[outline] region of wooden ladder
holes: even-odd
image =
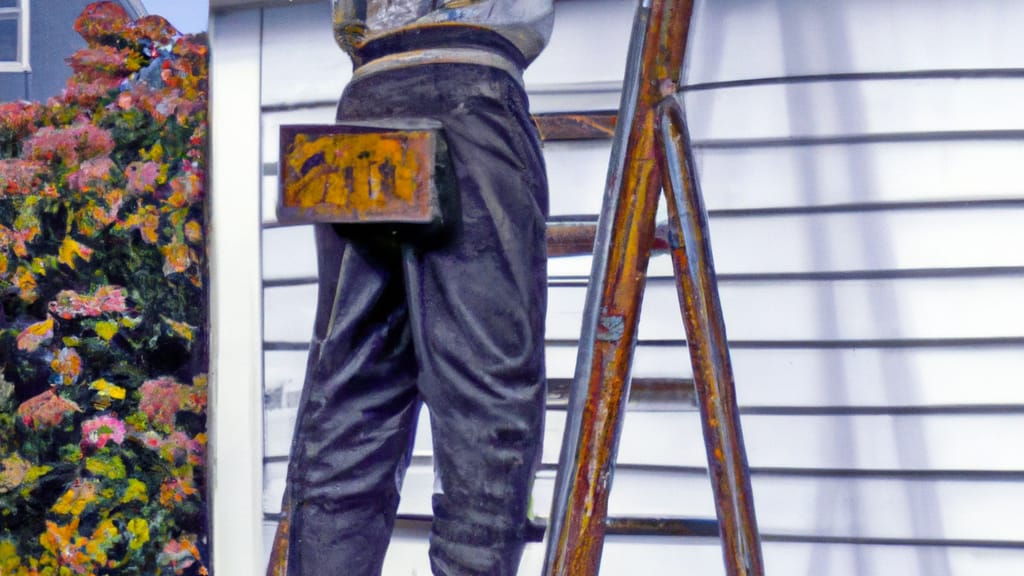
[[[694,0],[641,0],[635,21],[602,212],[597,226],[593,263],[585,310],[574,384],[569,394],[568,417],[556,483],[544,576],[594,576],[598,571],[605,534],[609,527],[606,516],[616,452],[630,386],[630,371],[647,268],[656,234],[655,216],[659,196],[664,189],[670,215],[667,236],[691,359],[718,522],[680,519],[670,525],[648,526],[646,532],[659,533],[720,534],[728,576],[762,576],[763,565],[727,343],[708,235],[706,216],[695,172],[683,106],[677,98]]]

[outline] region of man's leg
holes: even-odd
[[[431,411],[435,455],[443,492],[435,496],[430,555],[435,576],[514,576],[523,550],[531,485],[541,447],[545,396],[544,353],[544,320],[546,301],[545,215],[547,198],[543,164],[523,108],[519,115],[505,94],[476,96],[467,103],[468,113],[454,113],[443,120],[459,180],[462,209],[462,228],[454,242],[438,250],[419,253],[409,250],[406,255],[414,337],[421,369],[420,390]]]
[[[435,576],[512,576],[516,571],[522,552],[532,478],[540,453],[544,413],[544,321],[546,306],[545,218],[547,210],[547,187],[543,160],[521,89],[504,73],[483,67],[438,65],[414,67],[372,76],[349,85],[339,108],[339,119],[414,117],[435,118],[443,123],[459,182],[461,219],[450,243],[424,250],[408,248],[405,256],[410,316],[420,372],[419,391],[431,410],[435,456],[444,492],[435,499],[430,556]]]
[[[399,255],[395,248],[373,247],[340,241],[328,226],[317,230],[322,266],[337,263],[337,283],[333,282],[329,270],[321,270],[321,290],[328,293],[334,285],[338,286],[332,300],[322,293],[317,328],[293,444],[287,501],[291,509],[289,572],[290,576],[379,575],[394,522],[401,480],[408,462],[419,404],[415,383],[417,371],[412,346]]]

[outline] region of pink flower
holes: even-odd
[[[161,16],[157,15],[148,15],[141,18],[136,21],[132,33],[136,37],[148,39],[158,44],[168,44],[180,34],[168,21]]]
[[[67,61],[75,73],[80,75],[82,80],[90,80],[100,78],[116,78],[121,79],[128,76],[131,72],[138,68],[138,61],[134,62],[129,58],[134,52],[127,48],[120,49],[110,46],[101,46],[99,47],[81,49],[71,56]]]
[[[150,114],[153,118],[159,122],[165,121],[168,115],[165,111],[161,111],[161,105],[167,96],[149,86],[147,83],[138,83],[131,87],[130,95],[136,108]],[[162,108],[166,108],[165,104]]]
[[[0,133],[7,132],[15,139],[20,139],[32,132],[35,124],[40,117],[41,107],[38,103],[23,101],[0,103]]]
[[[162,444],[162,439],[159,434],[153,431],[148,431],[138,437],[145,447],[156,450],[160,448]]]
[[[170,426],[174,424],[175,415],[181,407],[181,385],[172,378],[168,377],[163,377],[146,381],[140,388],[141,399],[138,408],[153,422]]]
[[[60,424],[64,417],[73,412],[80,412],[81,408],[77,404],[58,395],[51,389],[22,403],[17,410],[18,415],[27,427],[38,429],[51,428]]]
[[[193,438],[180,431],[174,431],[165,438],[160,438],[154,431],[142,436],[141,440],[149,448],[158,450],[162,459],[176,466],[187,463],[194,466],[202,465],[205,457],[205,436]]]
[[[108,442],[112,441],[116,444],[122,444],[125,437],[125,424],[119,419],[113,416],[107,415],[103,415],[86,421],[82,423],[82,442],[87,445],[92,447],[101,448],[105,447]]]
[[[183,574],[185,570],[193,566],[196,562],[200,560],[200,552],[187,536],[180,540],[172,539],[166,544],[157,558],[158,565],[167,566],[174,570],[175,575]],[[161,489],[161,498],[163,499],[165,490],[167,483]],[[205,567],[200,567],[200,574],[206,574]]]
[[[127,167],[125,171],[128,192],[132,194],[142,194],[154,191],[161,172],[159,163],[151,161],[146,162],[134,162]]]
[[[5,159],[0,161],[0,196],[23,195],[29,194],[41,184],[40,176],[47,172],[47,168],[44,162],[18,159]]]
[[[79,82],[73,77],[67,83],[61,95],[54,101],[69,106],[77,106],[90,107],[96,105],[100,100],[109,95],[111,91],[119,87],[121,81],[116,78],[102,79],[97,79],[87,82]]]
[[[110,285],[98,287],[95,293],[95,298],[98,303],[100,311],[104,313],[123,313],[127,311],[126,299],[121,287]]]
[[[109,182],[110,173],[115,166],[109,155],[85,161],[74,171],[68,176],[68,184],[74,190],[80,192],[86,192],[89,188],[94,187],[98,184],[102,185]]]
[[[24,143],[23,156],[33,160],[49,162],[59,158],[66,166],[73,166],[91,158],[108,155],[113,151],[115,145],[111,132],[87,123],[83,123],[64,128],[43,127]]]
[[[24,230],[15,230],[10,233],[10,239],[14,242],[13,251],[18,256],[25,259],[28,255],[27,243],[31,243],[40,232],[39,227],[33,226]]]
[[[54,300],[48,304],[48,310],[63,319],[70,319],[84,316],[88,316],[86,301],[87,298],[71,290],[63,290],[56,295]]]
[[[197,172],[190,171],[186,171],[175,178],[170,182],[172,190],[175,194],[180,194],[184,197],[188,204],[193,204],[197,202],[202,198],[203,192],[203,182],[202,175]]]
[[[109,38],[114,37],[127,31],[132,25],[131,19],[119,3],[106,1],[108,2],[96,2],[88,5],[74,23],[74,29],[92,46],[98,46]]]
[[[122,313],[127,310],[126,299],[120,286],[105,285],[96,289],[94,295],[82,295],[70,290],[63,290],[56,295],[54,300],[49,303],[48,310],[62,319],[70,319],[82,317],[97,317],[105,313]]]

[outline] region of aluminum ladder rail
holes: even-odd
[[[593,264],[587,296],[581,338],[556,484],[544,570],[544,576],[594,576],[598,572],[606,528],[607,504],[629,386],[642,295],[656,227],[655,217],[659,195],[664,190],[668,204],[670,249],[693,371],[727,575],[732,576],[763,576],[763,564],[727,343],[708,236],[706,215],[697,180],[682,105],[676,96],[680,86],[685,51],[693,10],[693,0],[641,0],[635,20],[602,211],[597,228]]]

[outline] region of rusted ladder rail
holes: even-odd
[[[631,366],[648,263],[655,238],[655,217],[659,195],[664,188],[669,210],[668,240],[686,329],[726,567],[728,576],[762,576],[763,566],[727,344],[707,232],[706,216],[694,170],[682,106],[675,96],[678,90],[693,7],[693,0],[642,0],[637,12],[601,218],[598,223],[594,256],[575,375],[555,492],[544,572],[546,576],[596,576],[607,529],[607,506],[619,436],[629,390]]]

